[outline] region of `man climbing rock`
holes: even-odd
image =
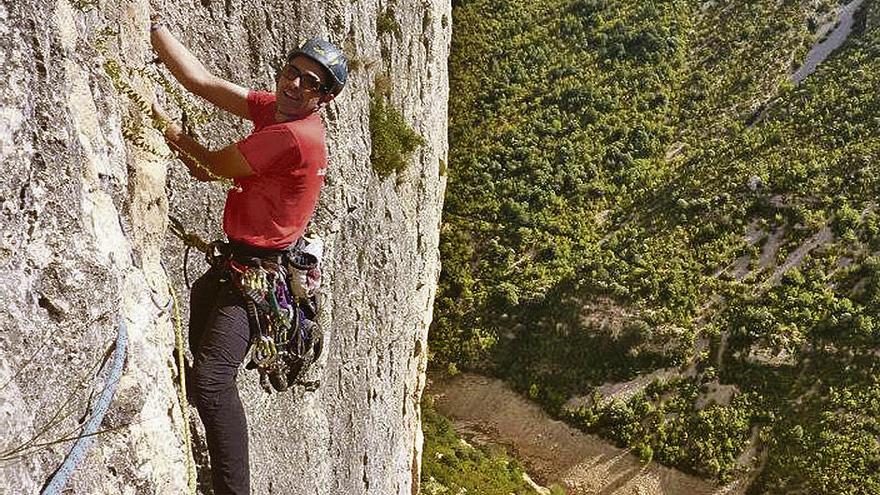
[[[341,50],[325,40],[313,38],[287,55],[287,63],[277,75],[275,93],[252,91],[211,74],[197,58],[173,36],[158,14],[151,17],[151,43],[163,63],[186,89],[218,107],[255,123],[253,132],[242,140],[218,150],[210,150],[183,132],[158,106],[154,106],[155,117],[164,123],[164,136],[170,147],[177,150],[192,176],[199,180],[232,179],[237,186],[228,192],[224,211],[223,226],[231,253],[229,265],[213,267],[193,284],[189,328],[190,348],[194,357],[193,377],[194,399],[205,428],[211,464],[214,494],[250,494],[247,426],[235,379],[251,342],[253,315],[249,315],[246,301],[229,268],[248,269],[241,259],[275,260],[302,235],[315,208],[327,164],[324,126],[317,113],[341,91],[347,80],[347,62]]]

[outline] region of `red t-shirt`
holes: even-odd
[[[301,236],[314,211],[327,166],[324,126],[319,116],[314,113],[298,120],[280,123],[275,122],[275,95],[271,93],[251,91],[247,97],[248,110],[255,127],[251,134],[237,143],[237,147],[254,172],[252,176],[234,179],[240,191],[233,189],[228,192],[224,213],[223,227],[228,238],[262,248],[278,249],[286,247]]]

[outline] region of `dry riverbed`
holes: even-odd
[[[725,487],[719,487],[700,479],[654,463],[642,464],[637,457],[593,435],[585,434],[549,417],[539,406],[522,397],[501,381],[473,374],[462,374],[450,379],[432,380],[427,392],[436,398],[434,403],[437,410],[452,420],[458,433],[474,442],[500,444],[509,447],[515,457],[526,466],[534,479],[545,486],[557,484],[565,488],[569,495],[593,494],[599,495],[738,495],[746,491],[735,482]]]

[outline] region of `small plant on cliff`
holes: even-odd
[[[378,15],[376,25],[377,32],[381,35],[384,34],[394,34],[395,39],[399,39],[401,35],[401,27],[394,14],[393,10],[390,7]]]
[[[73,8],[81,12],[87,12],[94,9],[98,8],[98,0],[74,0],[70,2],[70,3]]]
[[[377,81],[371,94],[370,111],[370,130],[372,146],[370,159],[373,169],[383,178],[394,172],[399,172],[403,170],[417,148],[425,143],[424,138],[408,126],[400,112],[389,102],[390,86],[385,79]]]
[[[122,130],[123,138],[136,148],[162,159],[169,159],[185,153],[181,150],[173,150],[169,154],[154,145],[150,137],[151,129],[164,132],[164,124],[152,117],[151,103],[146,99],[153,96],[141,94],[145,90],[136,88],[151,82],[159,85],[182,112],[184,126],[189,132],[208,122],[215,116],[201,110],[190,101],[180,90],[178,85],[172,82],[153,65],[133,66],[113,56],[110,47],[113,42],[118,40],[120,32],[108,26],[95,31],[92,46],[99,57],[103,59],[102,67],[117,93],[126,97],[134,106],[130,115],[123,123]],[[205,169],[216,180],[225,188],[232,187],[232,181],[214,175]],[[84,5],[90,2],[79,2]],[[196,163],[200,163],[191,156]]]

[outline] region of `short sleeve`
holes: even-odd
[[[254,91],[249,91],[246,99],[250,120],[254,122],[257,129],[270,125],[274,123],[275,103],[276,99],[274,94],[263,91]]]
[[[286,127],[282,126],[262,130],[251,134],[236,144],[238,149],[256,175],[263,175],[280,171],[285,167],[289,168],[301,162],[299,147],[293,134]]]

